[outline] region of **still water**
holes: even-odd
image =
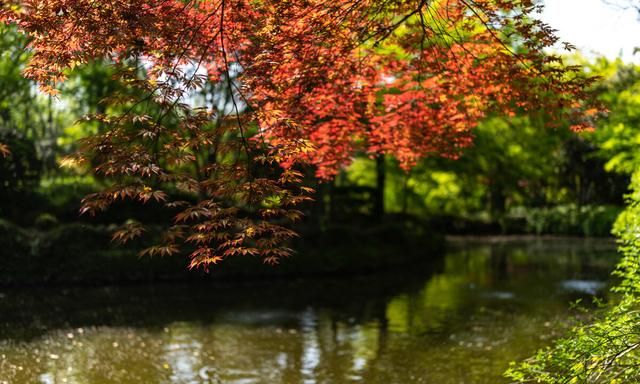
[[[575,314],[570,308],[570,301],[606,295],[609,274],[617,258],[612,241],[556,239],[552,240],[482,241],[454,240],[440,262],[369,276],[239,284],[167,285],[108,288],[60,288],[0,291],[0,383],[87,384],[118,383],[373,383],[507,383],[501,376],[511,360],[527,357],[568,328]]]

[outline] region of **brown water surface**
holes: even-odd
[[[431,383],[435,384],[508,382],[501,376],[510,361],[528,356],[560,334],[573,317],[569,302],[605,294],[609,274],[617,258],[612,241],[555,239],[487,242],[454,241],[441,263],[369,276],[334,279],[201,285],[163,285],[139,287],[18,289],[0,291],[0,384],[213,383],[356,383],[381,384]]]

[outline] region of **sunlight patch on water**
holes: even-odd
[[[316,330],[317,324],[317,320],[315,312],[312,308],[308,308],[302,315],[300,321],[300,325],[302,333],[303,343],[303,352],[301,358],[303,379],[305,384],[316,384],[316,378],[315,371],[319,364],[321,359],[321,352],[319,347],[318,338]]]
[[[590,295],[595,295],[601,291],[605,286],[607,284],[601,281],[591,280],[566,280],[561,282],[561,286],[563,290],[582,293]]]

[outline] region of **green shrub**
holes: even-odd
[[[51,229],[60,224],[59,223],[58,219],[53,215],[48,213],[41,213],[41,214],[37,216],[34,223],[36,227],[36,228],[45,230],[47,229]]]

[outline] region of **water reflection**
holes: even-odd
[[[320,280],[239,285],[169,286],[61,290],[3,291],[0,303],[0,383],[88,384],[115,383],[400,383],[499,383],[508,361],[526,356],[559,334],[569,318],[568,301],[604,291],[606,279],[616,258],[613,243],[555,240],[489,243],[456,241],[439,265],[416,266],[412,271],[336,280]]]

